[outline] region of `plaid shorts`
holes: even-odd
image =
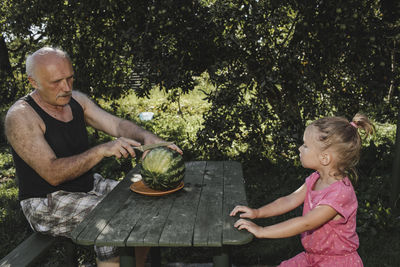
[[[109,179],[104,179],[101,175],[96,173],[94,176],[94,187],[89,193],[81,192],[77,192],[57,191],[47,195],[47,198],[31,198],[23,200],[20,203],[24,214],[34,231],[55,236],[64,236],[69,238],[72,231],[85,217],[119,182]],[[98,260],[103,261],[118,256],[118,252],[116,247],[98,247],[94,247]]]

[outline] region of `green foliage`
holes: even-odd
[[[214,1],[210,8],[213,23],[218,31],[216,42],[226,56],[209,69],[211,81],[218,87],[207,98],[213,105],[205,116],[204,128],[199,134],[198,142],[212,155],[219,158],[229,155],[229,148],[236,146],[245,146],[240,153],[240,158],[260,160],[283,159],[293,159],[297,153],[294,148],[302,142],[302,134],[306,122],[327,115],[342,115],[351,119],[357,111],[363,111],[379,121],[395,121],[398,104],[398,91],[399,67],[392,58],[398,55],[398,39],[395,31],[399,26],[398,16],[394,18],[387,16],[387,6],[376,1],[308,1],[304,2],[280,1]],[[215,143],[212,147],[206,144],[211,140]],[[270,153],[264,152],[267,147]]]
[[[397,245],[399,221],[389,208],[389,182],[393,154],[395,129],[394,125],[377,123],[377,133],[372,142],[366,143],[363,149],[359,170],[360,178],[356,187],[359,204],[357,224],[361,242],[360,253],[366,266],[375,266],[378,261],[384,266],[396,266],[392,264],[397,260]],[[196,78],[199,84],[193,92],[181,96],[180,114],[178,104],[168,99],[168,94],[155,89],[151,91],[150,98],[139,98],[133,94],[127,94],[113,101],[97,100],[100,105],[111,112],[132,120],[170,141],[175,141],[184,151],[185,160],[200,160],[212,158],[201,150],[196,143],[197,132],[202,129],[203,115],[211,106],[204,100],[205,94],[214,90],[207,81],[207,75],[202,78]],[[259,207],[283,195],[288,194],[300,186],[311,171],[294,164],[292,160],[276,159],[272,161],[240,158],[240,151],[232,148],[230,159],[241,159],[243,164],[246,190],[249,206]],[[25,238],[30,232],[29,227],[19,207],[16,186],[13,180],[15,173],[10,152],[4,149],[0,156],[0,204],[1,209],[0,226],[0,238],[8,245],[0,248],[0,255],[4,255]],[[302,250],[299,237],[286,239],[272,240],[255,240],[247,245],[233,248],[234,264],[275,264],[294,255]],[[163,259],[168,261],[205,262],[214,254],[213,249],[183,248],[165,248],[163,252]],[[106,158],[94,169],[105,177],[120,180],[132,167],[132,158],[124,159]],[[269,225],[301,214],[301,209],[297,209],[290,213],[279,217],[257,221],[262,225]],[[90,128],[91,144],[101,143],[111,139],[107,136]],[[138,119],[138,114],[144,111],[151,111],[155,113],[154,120],[143,122]],[[93,259],[93,251],[87,249],[80,252],[80,261],[89,261]],[[57,255],[58,259],[50,258],[50,262],[60,262],[62,251],[59,247],[49,255]],[[378,246],[380,254],[374,253]],[[386,255],[385,259],[378,255]],[[208,146],[214,146],[211,141]]]
[[[13,164],[12,156],[9,152],[9,151],[3,148],[1,149],[0,150],[0,179],[6,179],[13,178],[15,175],[15,168]]]
[[[181,94],[179,103],[168,97],[170,95],[155,88],[151,91],[148,98],[140,98],[132,94],[127,94],[120,98],[114,101],[100,101],[99,104],[104,108],[119,116],[135,122],[150,131],[155,133],[166,140],[174,142],[185,151],[184,156],[185,160],[190,160],[204,155],[200,150],[196,142],[197,135],[195,134],[202,128],[203,118],[203,113],[209,108],[209,104],[204,100],[206,93],[212,90],[212,86],[207,83],[207,76],[205,75],[195,78],[197,85],[194,90],[189,94]],[[139,121],[139,113],[146,112],[154,112],[154,118],[150,121]]]
[[[399,227],[398,227],[388,231],[381,231],[375,235],[360,235],[360,244],[359,253],[366,267],[370,266],[371,267],[378,266],[393,267],[398,266],[399,260],[397,255],[400,249],[400,245],[398,241],[400,237]],[[372,251],[371,246],[375,247]]]
[[[119,99],[106,101],[102,98],[97,101],[100,106],[106,110],[118,116],[132,121],[163,138],[167,141],[172,141],[178,145],[184,152],[183,156],[186,161],[203,158],[204,154],[199,149],[196,143],[197,133],[201,127],[203,121],[202,114],[208,109],[209,105],[204,99],[205,93],[211,90],[210,86],[207,82],[207,75],[195,78],[199,83],[191,93],[180,96],[180,102],[179,104],[172,99],[168,100],[168,93],[162,92],[155,88],[149,93],[149,98],[140,98],[133,94],[126,94]],[[138,158],[133,160],[130,158],[125,159],[107,158],[103,159],[99,165],[95,166],[94,171],[99,173],[104,177],[117,180],[122,179],[137,163],[142,154],[136,151]],[[93,145],[105,142],[113,139],[104,133],[95,131],[88,127],[90,143]],[[140,121],[139,114],[146,111],[153,112],[155,115],[151,121]]]
[[[8,150],[1,146],[0,149],[0,240],[3,240],[0,244],[0,257],[3,257],[11,248],[15,247],[25,238],[26,238],[29,232],[29,226],[20,208],[18,200],[18,190],[14,179],[15,177],[15,169],[13,165],[12,157]]]
[[[59,1],[50,5],[43,0],[27,1],[18,1],[10,0],[0,8],[0,16],[3,20],[0,38],[0,56],[4,55],[5,62],[11,63],[11,69],[7,68],[7,74],[19,79],[24,78],[24,60],[27,54],[44,45],[48,44],[61,47],[67,51],[73,59],[76,76],[75,88],[95,96],[109,96],[116,97],[135,87],[138,95],[148,95],[153,85],[157,84],[168,90],[180,87],[184,93],[194,89],[195,83],[192,76],[200,75],[213,60],[213,55],[217,53],[213,38],[202,38],[209,33],[208,10],[197,1],[136,1],[134,5],[126,1]],[[25,92],[24,88],[15,85],[12,89],[16,92]],[[7,90],[6,82],[0,81],[1,92]],[[139,86],[134,86],[134,77],[139,73]],[[33,15],[26,17],[26,11]],[[7,40],[3,47],[1,45],[3,40]],[[13,99],[4,100],[8,103]]]
[[[15,184],[13,180],[8,179],[0,178],[1,182],[0,183],[0,240],[3,240],[0,244],[0,257],[5,256],[8,251],[12,248],[16,247],[22,240],[26,238],[30,231],[29,230],[30,228],[19,206],[18,197],[18,191]]]
[[[211,158],[230,158],[239,151],[238,159],[274,160],[278,158],[293,160],[295,148],[301,141],[305,122],[326,115],[342,115],[351,118],[357,111],[363,111],[381,121],[394,122],[395,108],[399,105],[398,90],[399,83],[398,48],[399,7],[389,1],[354,0],[348,1],[245,1],[241,0],[221,1],[136,1],[134,6],[125,1],[60,1],[49,6],[44,0],[26,1],[11,0],[1,6],[2,32],[0,55],[9,63],[0,68],[13,82],[0,79],[0,91],[12,96],[4,99],[6,105],[27,91],[23,65],[26,54],[45,44],[61,46],[71,54],[76,74],[75,88],[96,97],[117,97],[131,90],[140,96],[149,96],[153,84],[170,93],[167,97],[179,103],[181,95],[196,88],[194,77],[207,71],[216,88],[206,97],[212,106],[205,114],[203,131],[199,132],[197,142]],[[27,11],[35,16],[25,16]]]
[[[360,234],[377,235],[379,232],[400,227],[400,221],[392,210],[390,200],[392,167],[395,144],[394,143],[396,130],[393,125],[383,124],[377,124],[377,133],[374,138],[370,143],[365,145],[362,151],[360,162],[358,167],[360,176],[359,181],[356,186],[359,205],[357,230]]]
[[[326,115],[341,115],[350,119],[357,111],[363,111],[377,122],[384,123],[378,130],[379,135],[364,147],[359,169],[360,181],[356,187],[360,205],[358,223],[361,239],[368,243],[375,238],[386,245],[388,258],[394,246],[389,247],[377,233],[396,227],[398,220],[389,208],[390,176],[392,162],[394,133],[393,125],[399,107],[399,1],[376,0],[322,1],[231,0],[171,1],[135,1],[134,5],[126,1],[58,1],[50,5],[44,0],[10,0],[0,2],[0,113],[2,117],[13,101],[30,90],[24,72],[24,62],[27,54],[46,44],[59,46],[67,50],[73,59],[76,76],[75,88],[92,96],[101,106],[117,115],[130,119],[167,140],[175,141],[185,152],[185,160],[200,159],[234,159],[243,163],[249,200],[254,206],[295,189],[309,172],[299,166],[297,147],[302,141],[303,130],[307,122]],[[116,160],[110,157],[94,169],[107,178],[120,179],[132,166],[131,159]],[[294,253],[299,248],[291,242],[281,241],[272,242],[256,241],[258,246],[273,244],[274,248]],[[10,158],[1,153],[1,178],[11,178],[14,172]],[[373,259],[371,247],[364,244],[361,248],[362,256],[368,258],[373,266],[386,264]],[[143,111],[155,112],[154,120],[146,122],[139,121],[138,114]],[[109,140],[107,136],[92,130],[92,144]],[[270,258],[274,255],[258,255],[258,259]],[[195,78],[207,72],[206,80]],[[277,263],[282,255],[274,254]],[[0,136],[0,143],[5,144],[4,136]],[[161,91],[153,90],[155,84]]]

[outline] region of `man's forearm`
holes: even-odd
[[[80,176],[89,170],[102,160],[104,156],[101,152],[101,146],[96,146],[80,154],[69,157],[52,159],[50,164],[44,168],[39,174],[49,183],[54,186],[56,186],[67,181],[73,180]]]
[[[127,120],[121,120],[118,126],[118,130],[117,137],[125,137],[133,139],[143,144],[146,143],[146,139],[149,140],[154,140],[161,141],[161,138],[158,137],[154,134],[131,122]]]

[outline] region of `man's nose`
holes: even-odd
[[[62,90],[67,92],[72,91],[72,83],[71,83],[67,81],[69,80],[66,79],[62,80],[62,82],[61,87],[62,85]]]

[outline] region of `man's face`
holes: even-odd
[[[73,86],[74,74],[71,62],[67,58],[59,56],[55,54],[49,54],[39,58],[35,67],[33,77],[29,78],[30,82],[38,91],[43,100],[49,104],[59,106],[63,106],[69,103],[71,97]]]

